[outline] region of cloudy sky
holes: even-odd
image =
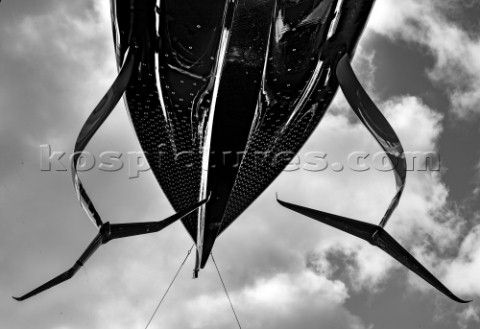
[[[397,132],[407,151],[439,153],[440,171],[409,171],[404,197],[386,229],[423,262],[458,296],[478,300],[468,305],[458,305],[437,292],[372,246],[280,207],[275,201],[275,191],[285,200],[378,224],[395,191],[393,174],[372,169],[363,172],[326,170],[319,172],[301,170],[286,172],[218,239],[214,251],[243,327],[268,329],[313,328],[337,329],[478,328],[480,321],[480,206],[480,135],[480,5],[479,1],[378,0],[354,60],[354,69]],[[67,158],[83,122],[116,76],[108,0],[45,0],[39,1],[5,0],[0,3],[0,216],[0,316],[2,327],[16,329],[144,328],[156,305],[192,243],[180,222],[155,235],[115,241],[103,247],[74,279],[25,302],[17,303],[9,297],[23,293],[70,267],[97,232],[77,203],[69,171],[41,171],[41,145],[50,145],[52,151],[67,151]],[[190,258],[150,328],[235,328],[235,321],[211,261],[198,280],[190,279],[195,258]],[[94,169],[82,174],[83,181],[104,219],[115,222],[159,220],[174,212],[149,171],[132,180],[127,166],[115,173]],[[326,152],[329,163],[344,163],[351,152],[360,151],[374,154],[381,149],[353,116],[341,93],[301,154],[313,150]],[[128,153],[141,151],[122,103],[87,148],[94,154],[109,150]]]

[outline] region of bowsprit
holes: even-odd
[[[403,148],[394,131],[359,83],[350,65],[357,44],[374,4],[374,0],[210,0],[111,0],[111,7],[115,50],[119,73],[114,83],[87,120],[78,137],[72,167],[74,185],[82,205],[100,231],[72,268],[16,300],[24,300],[71,278],[100,246],[113,239],[156,232],[180,218],[196,245],[195,277],[206,264],[216,240],[272,182],[288,164],[313,132],[328,108],[340,86],[354,112],[384,150],[393,165],[397,191],[378,226],[279,201],[283,206],[363,239],[382,249],[444,294],[457,302],[464,302],[451,292],[383,229],[400,201],[406,179],[406,163]],[[177,213],[168,219],[158,222],[115,224],[104,222],[87,193],[76,172],[80,154],[123,96],[139,141],[157,181]],[[238,155],[238,166],[216,166],[217,155],[226,151]],[[289,156],[274,157],[281,153]]]

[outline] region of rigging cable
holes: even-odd
[[[160,300],[157,306],[149,320],[145,328],[146,329],[149,327],[160,307],[165,298],[180,272],[187,260],[191,252],[195,245],[194,243],[191,248],[188,251],[186,256],[177,271],[173,279]]]
[[[220,279],[225,292],[229,302],[239,328],[241,329],[241,325],[238,318],[236,313],[232,302],[227,289],[216,262],[213,256],[213,253],[210,254]]]

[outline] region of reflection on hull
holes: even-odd
[[[374,1],[370,0],[353,1],[317,0],[295,2],[264,0],[213,1],[207,6],[200,0],[184,2],[165,0],[158,2],[157,11],[153,0],[147,14],[144,34],[147,41],[143,45],[143,69],[127,90],[127,100],[131,118],[142,147],[158,181],[176,211],[205,198],[207,191],[212,193],[211,201],[205,206],[182,220],[185,227],[197,244],[200,267],[205,265],[216,238],[271,184],[309,137],[323,116],[338,88],[338,83],[332,72],[341,55],[345,53],[352,55]],[[115,34],[125,35],[129,24],[116,24]],[[122,51],[116,56],[122,59]]]

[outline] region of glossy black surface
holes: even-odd
[[[394,130],[366,92],[358,80],[350,64],[350,59],[347,53],[340,60],[336,67],[336,74],[340,84],[342,91],[351,107],[359,119],[370,132],[385,152],[389,159],[394,173],[397,191],[394,196],[386,212],[379,225],[384,227],[397,207],[406,183],[407,166],[404,151],[400,141]]]
[[[327,109],[338,87],[334,72],[337,63],[343,53],[352,55],[373,5],[374,0],[315,0],[295,1],[247,0],[230,1],[170,0],[134,2],[116,0],[113,7],[114,27],[118,61],[123,60],[125,43],[138,43],[142,53],[141,69],[127,91],[128,108],[139,140],[157,180],[175,209],[181,209],[205,197],[208,191],[212,191],[212,199],[204,208],[182,220],[184,225],[197,244],[201,266],[205,265],[215,240],[274,180],[309,137]]]

